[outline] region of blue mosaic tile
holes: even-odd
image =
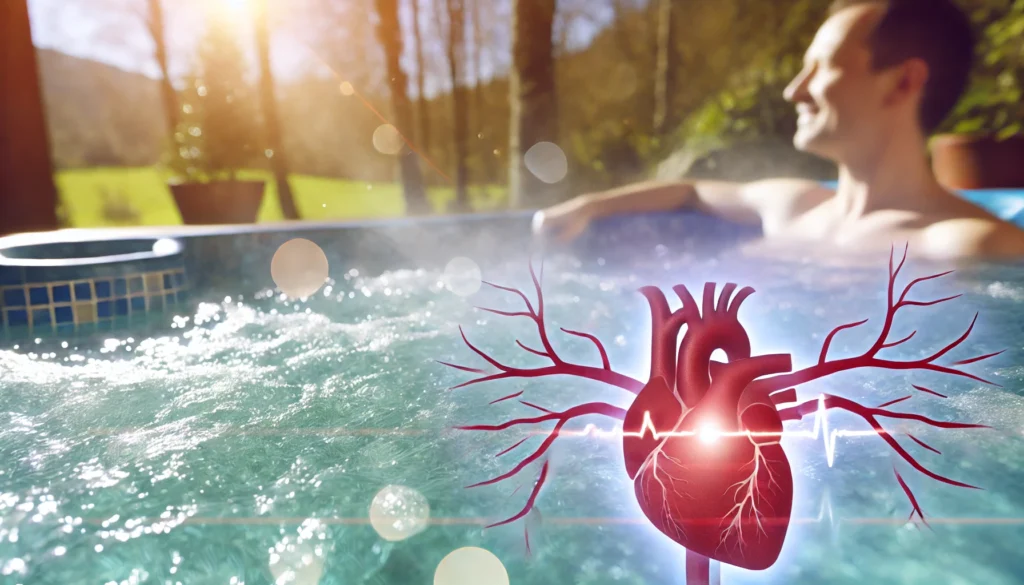
[[[101,319],[105,319],[111,317],[113,314],[113,301],[101,301],[97,303],[96,310],[97,317]]]
[[[34,287],[29,289],[29,299],[32,305],[48,305],[50,302],[49,290],[45,287]]]
[[[51,324],[51,317],[49,308],[44,309],[34,309],[32,312],[32,323],[33,327],[46,326]]]
[[[59,307],[55,307],[54,312],[55,319],[57,323],[74,323],[74,316],[73,309],[69,306],[61,306]]]
[[[24,326],[28,325],[28,313],[24,310],[13,310],[7,312],[7,324],[10,326]]]
[[[4,306],[9,307],[19,307],[27,305],[25,293],[23,289],[8,289],[4,291],[3,296]]]
[[[52,298],[55,303],[66,302],[72,302],[70,285],[65,284],[63,285],[56,285],[52,287]]]
[[[111,298],[111,285],[110,281],[104,281],[98,280],[94,282],[96,297],[102,299]]]
[[[0,338],[15,339],[54,329],[64,334],[79,335],[88,331],[109,330],[114,322],[119,328],[136,326],[140,319],[147,320],[166,308],[184,300],[186,254],[144,258],[153,242],[145,239],[131,240],[112,239],[86,242],[64,242],[42,243],[34,253],[24,257],[73,259],[61,266],[18,266],[10,264],[0,265]],[[254,243],[252,239],[221,238],[225,255],[233,257],[241,250],[249,250]],[[128,261],[107,261],[93,262],[88,259],[121,254],[137,254],[136,258]]]

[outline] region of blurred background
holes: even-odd
[[[4,52],[1,153],[5,151],[4,230],[43,228],[350,219],[530,208],[646,177],[711,176],[746,180],[775,174],[832,179],[833,165],[793,151],[794,109],[782,99],[782,89],[799,70],[803,52],[826,14],[827,0],[133,0],[4,0]],[[1021,134],[1024,116],[1021,94],[1024,65],[1024,0],[959,0],[978,26],[979,60],[971,88],[941,132],[1006,138]],[[16,33],[29,23],[31,53]],[[42,105],[41,123],[33,126],[33,100]]]

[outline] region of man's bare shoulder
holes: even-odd
[[[971,217],[958,217],[939,220],[922,230],[921,239],[927,255],[937,259],[987,258],[998,259],[1024,258],[1024,230],[1013,224],[985,214]]]
[[[757,209],[765,224],[766,231],[770,231],[773,224],[780,227],[811,210],[834,196],[834,191],[817,181],[797,178],[771,178],[747,183],[743,185],[744,199]]]

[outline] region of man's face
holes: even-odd
[[[884,76],[873,70],[869,35],[884,13],[884,7],[876,2],[845,8],[832,16],[821,26],[806,53],[803,69],[785,90],[784,97],[796,105],[799,121],[793,144],[798,149],[842,163],[862,156],[873,149],[881,129],[886,127],[885,89]]]

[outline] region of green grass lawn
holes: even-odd
[[[75,228],[135,225],[172,225],[183,223],[167,185],[168,176],[156,167],[138,168],[96,168],[58,171],[56,179],[66,225]],[[292,175],[289,179],[301,217],[306,220],[338,220],[398,217],[405,213],[405,204],[399,183],[375,183],[299,175]],[[279,221],[283,219],[275,185],[269,172],[249,171],[239,174],[242,179],[263,179],[267,184],[258,222]],[[486,189],[470,188],[470,204],[476,210],[493,210],[505,207],[506,193],[504,188],[491,187]],[[453,188],[430,188],[428,196],[436,211],[443,212],[454,198]]]

